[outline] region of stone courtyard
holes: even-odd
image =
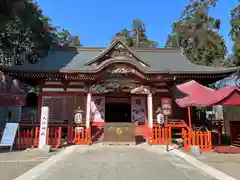
[[[49,153],[45,153],[36,149],[28,149],[24,151],[20,151],[6,152],[0,151],[0,179],[3,180],[12,180],[29,170],[39,164],[46,160],[53,155],[57,153],[55,152]]]
[[[240,154],[230,154],[216,153],[212,152],[214,153],[204,153],[199,157],[197,157],[197,159],[227,174],[237,179],[240,179],[240,168],[239,170],[240,164]]]
[[[140,180],[177,180],[185,180],[189,179],[200,180],[211,180],[213,179],[186,162],[170,153],[165,153],[165,148],[154,148],[144,144],[143,145],[133,146],[113,146],[95,145],[88,147],[86,151],[83,151],[81,146],[72,153],[49,169],[46,173],[37,178],[39,180],[64,180],[68,179],[75,180]]]

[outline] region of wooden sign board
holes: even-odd
[[[172,113],[172,100],[169,98],[162,98],[161,102],[163,114],[166,116],[170,116]]]

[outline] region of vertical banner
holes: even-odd
[[[131,100],[131,112],[132,122],[144,122],[146,117],[146,98],[144,97],[132,97]]]
[[[49,107],[45,106],[43,106],[41,110],[41,115],[40,128],[39,139],[39,143],[38,148],[44,148],[47,144],[47,131],[48,127],[49,111]]]
[[[93,122],[104,122],[105,116],[105,97],[101,96],[93,96],[91,102],[91,117]]]

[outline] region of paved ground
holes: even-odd
[[[130,147],[116,146],[108,146],[94,145],[90,147],[89,146],[87,151],[82,152],[81,147],[77,149],[71,154],[56,164],[37,180],[64,180],[68,179],[75,180],[146,180],[186,180],[190,179],[197,180],[211,180],[212,178],[206,175],[182,160],[168,153],[164,153],[164,148],[158,148],[150,147],[147,145],[142,145]]]
[[[198,157],[196,158],[207,164],[235,178],[240,180],[240,168],[239,170],[240,164],[240,154],[232,154],[214,153],[205,153],[200,156],[202,157]]]
[[[38,151],[29,149],[29,150],[22,151],[8,152],[4,152],[0,151],[0,179],[3,180],[12,180],[25,172],[39,164],[47,159],[55,153],[45,153]]]

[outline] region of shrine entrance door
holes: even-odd
[[[126,97],[117,97],[111,98],[111,97],[106,99],[105,118],[104,132],[104,136],[103,143],[112,144],[135,144],[135,128],[136,128],[135,124],[131,122],[131,107],[130,98]]]

